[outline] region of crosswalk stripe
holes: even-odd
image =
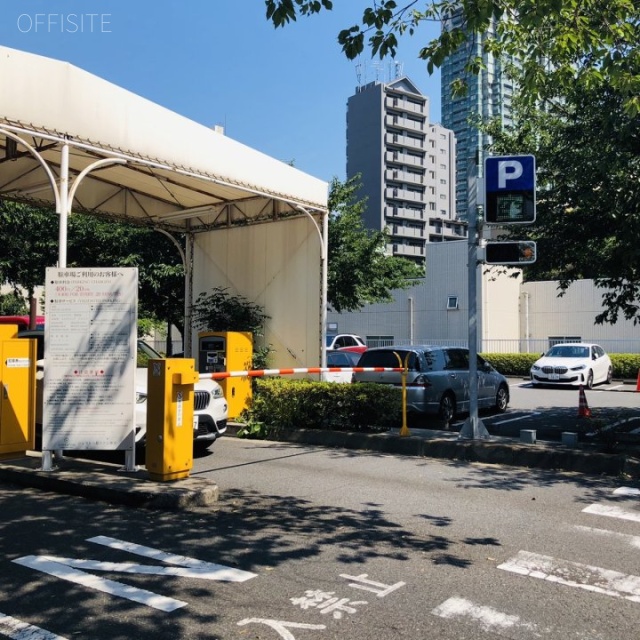
[[[519,551],[517,555],[497,568],[524,576],[532,577],[568,586],[576,587],[589,591],[599,593],[640,603],[640,577],[598,567],[550,557],[525,551]]]
[[[593,504],[583,509],[583,512],[591,514],[628,520],[636,522],[640,522],[640,512],[627,511],[617,506],[611,505],[605,505]]]
[[[469,619],[480,624],[484,631],[495,633],[509,629],[524,628],[529,631],[538,632],[537,624],[522,621],[518,616],[506,614],[491,607],[478,605],[468,600],[453,596],[432,610],[432,614],[447,619]]]
[[[578,530],[597,535],[617,538],[636,548],[640,548],[640,536],[634,536],[629,534],[625,534],[608,530],[588,527],[577,525],[574,528]]]
[[[0,613],[0,634],[13,640],[67,640],[62,636],[60,636],[36,626],[28,624],[10,616]]]
[[[640,489],[636,488],[628,487],[619,487],[613,491],[613,495],[634,496],[640,496]]]

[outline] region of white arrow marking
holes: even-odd
[[[257,574],[218,564],[203,561],[189,557],[166,553],[156,549],[133,543],[128,542],[105,536],[97,536],[86,541],[102,545],[114,549],[120,550],[184,568],[187,567],[195,571],[188,577],[195,577],[212,580],[235,582],[242,582],[258,576]],[[166,574],[170,576],[179,574]]]
[[[165,612],[170,612],[187,605],[186,602],[162,596],[149,591],[137,588],[115,581],[104,579],[72,568],[64,564],[49,559],[45,556],[35,556],[31,555],[16,559],[13,562],[62,579],[112,595],[128,599]]]

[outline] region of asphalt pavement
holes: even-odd
[[[640,479],[640,445],[628,445],[623,452],[603,453],[601,444],[577,441],[570,437],[553,441],[537,441],[534,432],[523,430],[520,439],[496,436],[485,439],[462,439],[457,430],[409,428],[409,434],[398,429],[380,433],[359,433],[300,429],[293,431],[281,431],[273,440],[308,445],[369,451],[399,455],[452,459],[462,461],[572,472],[590,475],[609,475]],[[10,483],[117,504],[156,509],[180,510],[216,504],[219,494],[215,481],[192,477],[169,481],[152,481],[143,465],[134,472],[127,472],[121,465],[77,457],[80,452],[74,452],[74,457],[54,458],[53,471],[42,471],[41,453],[29,451],[12,458],[0,460],[0,482]],[[223,446],[224,438],[234,437],[239,425],[231,424],[218,446]]]

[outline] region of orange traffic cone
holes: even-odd
[[[579,406],[578,417],[591,417],[591,410],[589,409],[584,388],[581,384],[579,390]]]
[[[640,391],[640,368],[638,371],[637,381],[636,392]]]

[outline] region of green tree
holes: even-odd
[[[36,308],[35,289],[45,282],[45,268],[56,264],[58,257],[58,220],[56,214],[21,204],[0,200],[0,245],[3,249],[0,253],[0,282],[10,284],[16,290],[21,287],[26,291],[32,322],[35,322],[35,312]]]
[[[192,307],[193,324],[198,328],[210,331],[239,331],[250,332],[256,335],[263,335],[265,321],[270,317],[264,313],[263,308],[240,295],[231,294],[226,287],[214,287],[210,293],[200,293]]]
[[[535,240],[538,245],[537,262],[523,271],[527,279],[559,279],[561,293],[577,278],[591,278],[605,290],[603,298],[604,310],[595,321],[615,323],[620,315],[640,323],[640,117],[631,115],[625,110],[624,97],[614,88],[601,86],[590,89],[577,85],[561,102],[551,103],[543,110],[529,104],[515,103],[514,125],[505,129],[496,121],[486,127],[494,142],[491,151],[497,155],[531,153],[535,155],[538,169],[537,219],[535,225],[519,227],[510,233],[513,238]]]
[[[409,260],[386,255],[388,237],[386,233],[365,228],[362,216],[367,202],[357,199],[360,178],[356,177],[344,182],[334,178],[331,184],[329,197],[328,288],[327,296],[329,305],[335,312],[352,311],[362,308],[366,303],[387,302],[392,300],[392,290],[412,286],[419,278],[424,277],[424,268]]]
[[[19,293],[15,291],[7,294],[0,294],[0,316],[13,315],[24,315],[29,312],[24,299]]]
[[[424,21],[443,21],[457,12],[462,17],[460,25],[445,30],[420,50],[419,57],[427,62],[429,74],[465,42],[468,33],[486,33],[483,46],[486,52],[496,55],[518,57],[521,74],[519,80],[525,97],[531,102],[556,95],[577,84],[590,88],[608,84],[621,95],[624,110],[631,114],[640,112],[640,50],[638,46],[640,28],[640,4],[635,0],[416,0],[398,3],[393,0],[380,0],[364,4],[361,23],[341,30],[338,35],[338,41],[348,59],[354,59],[367,48],[381,58],[395,55],[399,36],[418,34]],[[307,16],[334,8],[331,0],[265,0],[267,18],[278,28],[296,20],[298,15]],[[466,64],[466,71],[477,73],[482,69],[482,57],[470,56]],[[452,87],[454,92],[464,90],[462,80],[456,78]],[[493,19],[498,21],[498,28],[492,33],[489,28]]]
[[[139,318],[163,326],[173,325],[183,332],[184,316],[184,270],[177,247],[164,235],[152,229],[84,215],[73,215],[69,218],[68,229],[67,266],[72,267],[91,267],[112,266],[137,267],[139,271]],[[32,301],[35,288],[44,284],[46,268],[57,265],[59,255],[58,240],[58,216],[51,212],[8,201],[0,201],[0,243],[3,249],[0,255],[0,281],[26,290]]]

